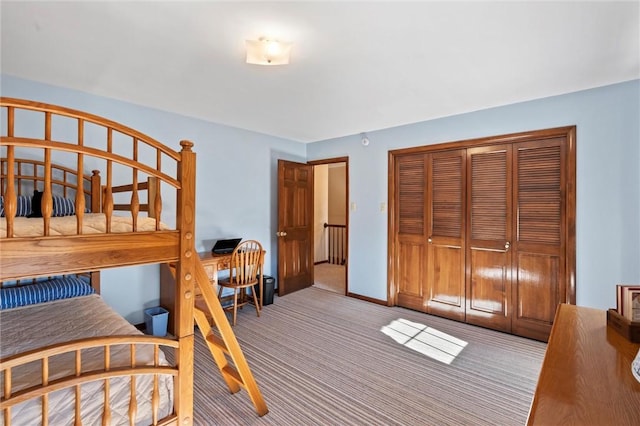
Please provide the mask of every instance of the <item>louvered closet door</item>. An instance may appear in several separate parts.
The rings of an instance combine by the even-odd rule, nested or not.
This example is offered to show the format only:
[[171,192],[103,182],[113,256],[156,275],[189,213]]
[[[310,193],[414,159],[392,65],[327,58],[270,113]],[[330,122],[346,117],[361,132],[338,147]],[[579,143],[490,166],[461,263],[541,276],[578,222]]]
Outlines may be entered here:
[[465,317],[465,253],[464,249],[465,233],[465,180],[466,150],[458,150],[430,154],[429,159],[427,192],[428,196],[427,204],[430,208],[428,216],[429,220],[427,284],[428,307],[427,312],[463,321]]
[[487,147],[471,148],[467,150],[468,177],[468,201],[469,207],[467,229],[467,266],[468,270],[466,300],[466,322],[504,331],[511,331],[510,311],[511,295],[511,263],[512,221],[511,144]]
[[517,207],[514,222],[517,238],[513,246],[514,277],[512,281],[513,292],[512,333],[543,340],[548,338],[558,304],[566,301],[564,219],[566,206],[563,194],[567,179],[565,163],[566,138],[555,138],[546,140],[515,144],[514,149],[514,201]]
[[396,300],[397,305],[416,310],[425,311],[425,282],[427,249],[426,244],[426,234],[427,226],[425,205],[426,201],[426,153],[397,156],[395,166],[395,175],[397,203],[394,207],[395,227],[396,231],[395,240],[396,255],[394,259],[395,264]]

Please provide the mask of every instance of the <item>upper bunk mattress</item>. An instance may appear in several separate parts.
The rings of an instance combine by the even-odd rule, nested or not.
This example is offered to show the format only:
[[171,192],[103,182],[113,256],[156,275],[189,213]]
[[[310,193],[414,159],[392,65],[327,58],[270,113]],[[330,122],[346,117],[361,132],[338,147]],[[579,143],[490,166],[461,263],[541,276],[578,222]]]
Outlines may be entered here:
[[[43,218],[14,217],[14,237],[18,238],[23,237],[36,237],[44,235]],[[77,235],[77,216],[63,216],[50,218],[50,230],[49,235],[53,236],[72,235]],[[97,234],[106,232],[106,218],[104,213],[90,213],[83,216],[83,234]],[[132,219],[130,216],[112,216],[111,221],[111,233],[122,233],[133,232]],[[155,219],[147,217],[138,217],[136,232],[156,231],[156,223]],[[6,238],[6,218],[2,217],[0,220],[0,238]],[[170,228],[161,222],[160,229],[165,231]]]

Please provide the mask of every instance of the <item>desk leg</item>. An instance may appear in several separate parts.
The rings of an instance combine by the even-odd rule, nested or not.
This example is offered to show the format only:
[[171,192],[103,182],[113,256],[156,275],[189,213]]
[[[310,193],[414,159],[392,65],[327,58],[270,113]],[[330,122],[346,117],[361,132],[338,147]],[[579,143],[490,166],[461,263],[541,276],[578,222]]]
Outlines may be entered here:
[[218,264],[213,262],[212,267],[212,276],[210,277],[210,281],[213,288],[215,294],[218,295],[218,271],[219,273]]

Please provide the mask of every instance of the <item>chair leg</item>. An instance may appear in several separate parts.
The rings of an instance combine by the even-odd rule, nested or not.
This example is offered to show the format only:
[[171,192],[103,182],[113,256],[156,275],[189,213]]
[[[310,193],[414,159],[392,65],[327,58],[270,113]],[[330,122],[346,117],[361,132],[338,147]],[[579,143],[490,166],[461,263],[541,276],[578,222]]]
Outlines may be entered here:
[[257,296],[255,292],[253,290],[252,292],[253,298],[257,314],[258,317],[260,317],[260,307],[259,305]]
[[240,304],[239,308],[241,311],[243,307],[245,302],[246,302],[246,293],[244,288],[240,288],[242,289],[238,289],[238,293]]
[[237,310],[238,300],[238,289],[234,288],[234,294],[233,313],[233,321],[232,325],[234,325],[235,327],[236,321]]

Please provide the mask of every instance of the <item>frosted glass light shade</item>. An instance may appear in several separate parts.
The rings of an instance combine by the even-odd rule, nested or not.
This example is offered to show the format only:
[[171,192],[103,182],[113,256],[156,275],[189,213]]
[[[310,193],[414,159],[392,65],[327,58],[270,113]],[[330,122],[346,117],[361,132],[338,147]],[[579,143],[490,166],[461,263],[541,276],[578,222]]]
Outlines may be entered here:
[[271,40],[262,38],[258,40],[246,40],[246,62],[250,64],[267,65],[281,65],[288,64],[289,62],[292,43],[281,42],[276,40]]

